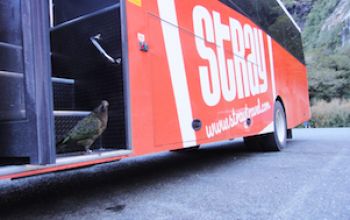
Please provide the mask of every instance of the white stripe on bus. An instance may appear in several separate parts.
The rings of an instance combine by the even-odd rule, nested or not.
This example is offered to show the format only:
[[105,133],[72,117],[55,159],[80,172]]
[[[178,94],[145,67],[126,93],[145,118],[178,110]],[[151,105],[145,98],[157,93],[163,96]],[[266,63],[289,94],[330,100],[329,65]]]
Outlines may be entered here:
[[196,137],[195,132],[192,127],[193,118],[190,98],[183,55],[180,39],[180,36],[178,26],[178,22],[174,0],[158,0],[158,7],[161,20],[161,23],[166,51],[172,83],[173,91],[175,98],[180,128],[184,147],[190,147],[196,145]]
[[[270,36],[268,36],[268,46],[269,52],[270,68],[271,76],[272,88],[272,92],[273,98],[272,96],[273,105],[275,101],[277,97],[277,95],[275,77],[274,62],[273,53],[272,44],[272,40]],[[269,129],[273,129],[270,131],[274,131],[274,126],[271,126],[273,127]],[[273,111],[274,113],[274,110]]]
[[263,130],[258,133],[260,134],[265,134],[270,133],[274,131],[274,125],[272,121],[270,124],[266,126]]
[[[268,42],[269,55],[270,65],[270,69],[272,88],[272,100],[274,103],[277,97],[277,94],[275,82],[275,77],[274,64],[273,53],[272,44],[272,40],[270,36],[267,36]],[[259,132],[259,134],[265,134],[270,133],[274,131],[274,124],[272,121],[271,123],[267,125],[264,129]],[[273,111],[274,113],[274,110]]]
[[274,102],[277,97],[277,94],[275,82],[275,76],[274,63],[273,52],[272,45],[272,41],[270,36],[268,36],[268,46],[269,52],[270,66],[271,76],[272,88],[273,100]]

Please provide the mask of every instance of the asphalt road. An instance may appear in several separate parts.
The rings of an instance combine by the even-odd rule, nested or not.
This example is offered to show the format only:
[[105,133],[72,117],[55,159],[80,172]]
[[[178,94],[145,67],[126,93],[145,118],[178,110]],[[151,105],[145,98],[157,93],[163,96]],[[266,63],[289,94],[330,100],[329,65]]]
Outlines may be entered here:
[[0,182],[0,219],[159,219],[288,219],[323,219],[350,220],[350,128],[346,129],[304,129],[294,130],[294,138],[282,152],[274,153],[251,152],[246,149],[241,139],[212,146],[206,146],[195,152],[174,153],[170,152],[144,157],[127,159],[119,162],[82,169],[11,181]]

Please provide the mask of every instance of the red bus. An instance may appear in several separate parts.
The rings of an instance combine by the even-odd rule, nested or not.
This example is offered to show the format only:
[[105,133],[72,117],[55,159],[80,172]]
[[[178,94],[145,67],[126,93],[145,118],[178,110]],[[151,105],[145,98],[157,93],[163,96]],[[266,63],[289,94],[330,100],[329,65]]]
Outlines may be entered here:
[[[188,1],[166,0],[0,0],[0,116],[0,179],[11,179],[120,160],[124,158],[165,151],[189,148],[203,144],[243,137],[246,145],[259,146],[265,150],[279,151],[284,147],[292,129],[310,118],[307,76],[299,28],[280,2],[275,0],[246,1],[236,0],[194,0]],[[87,153],[83,150],[62,152],[56,152],[56,144],[76,123],[87,115],[102,100],[109,100],[109,119],[107,128],[100,138],[94,143],[92,152]]]

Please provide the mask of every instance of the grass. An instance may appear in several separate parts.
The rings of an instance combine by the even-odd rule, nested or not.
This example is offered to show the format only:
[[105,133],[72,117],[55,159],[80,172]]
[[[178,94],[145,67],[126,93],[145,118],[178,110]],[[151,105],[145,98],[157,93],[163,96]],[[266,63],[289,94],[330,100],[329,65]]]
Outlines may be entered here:
[[334,99],[329,102],[322,100],[314,101],[314,102],[311,108],[312,114],[311,125],[314,127],[350,127],[350,99]]

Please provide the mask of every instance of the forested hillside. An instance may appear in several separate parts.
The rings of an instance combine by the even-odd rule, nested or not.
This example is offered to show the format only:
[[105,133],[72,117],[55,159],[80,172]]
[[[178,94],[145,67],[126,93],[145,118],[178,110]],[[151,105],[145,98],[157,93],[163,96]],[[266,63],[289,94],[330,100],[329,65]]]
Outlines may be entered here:
[[282,0],[302,29],[303,40],[309,76],[309,88],[312,105],[313,123],[320,127],[350,126],[350,0]]

